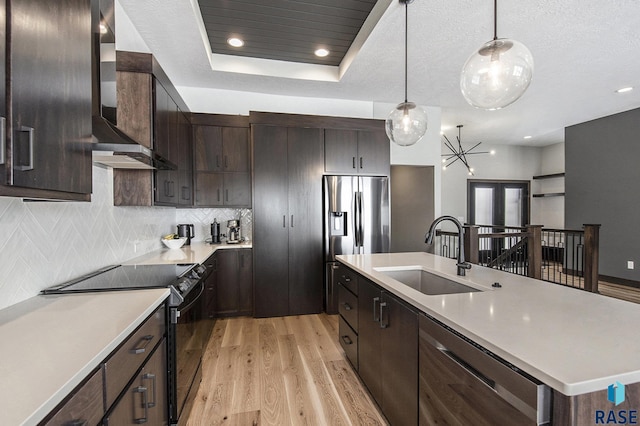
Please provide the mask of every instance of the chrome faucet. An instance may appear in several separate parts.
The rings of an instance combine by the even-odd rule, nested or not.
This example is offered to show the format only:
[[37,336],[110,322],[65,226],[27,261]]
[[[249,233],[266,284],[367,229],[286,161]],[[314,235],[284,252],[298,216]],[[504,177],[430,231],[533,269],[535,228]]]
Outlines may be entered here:
[[471,264],[465,261],[464,246],[464,231],[461,223],[453,216],[441,216],[433,221],[426,235],[425,242],[426,244],[431,245],[432,244],[436,226],[441,222],[447,220],[453,222],[458,229],[458,247],[459,245],[457,260],[457,275],[461,276],[465,276],[465,270],[471,268]]

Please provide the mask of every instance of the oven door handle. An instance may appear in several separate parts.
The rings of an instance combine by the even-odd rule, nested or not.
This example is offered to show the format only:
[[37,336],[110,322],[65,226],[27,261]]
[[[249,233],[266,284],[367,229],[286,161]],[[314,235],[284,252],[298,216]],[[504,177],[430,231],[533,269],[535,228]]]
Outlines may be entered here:
[[205,289],[205,285],[203,280],[200,283],[200,287],[201,287],[197,296],[185,307],[181,309],[179,309],[179,317],[180,313],[187,312],[198,300],[202,295]]

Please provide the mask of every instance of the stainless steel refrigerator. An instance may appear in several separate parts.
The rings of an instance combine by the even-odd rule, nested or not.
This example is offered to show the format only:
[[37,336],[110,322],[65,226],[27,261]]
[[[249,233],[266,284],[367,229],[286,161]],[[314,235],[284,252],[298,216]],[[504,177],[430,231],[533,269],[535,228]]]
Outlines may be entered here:
[[388,177],[356,176],[324,176],[323,188],[325,272],[325,309],[327,313],[337,313],[337,288],[334,289],[333,273],[337,264],[334,256],[342,254],[361,254],[389,252],[390,244],[389,181]]

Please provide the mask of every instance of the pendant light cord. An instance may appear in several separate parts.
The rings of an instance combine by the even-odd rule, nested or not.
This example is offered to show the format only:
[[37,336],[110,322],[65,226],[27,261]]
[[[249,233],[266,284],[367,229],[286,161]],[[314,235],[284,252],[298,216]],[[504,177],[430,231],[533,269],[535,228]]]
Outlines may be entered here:
[[493,41],[497,40],[497,0],[494,0],[494,36]]
[[407,88],[408,73],[407,68],[408,70],[408,46],[408,7],[409,1],[407,0],[405,2],[405,59],[404,63],[405,69],[405,103],[409,102],[408,101]]

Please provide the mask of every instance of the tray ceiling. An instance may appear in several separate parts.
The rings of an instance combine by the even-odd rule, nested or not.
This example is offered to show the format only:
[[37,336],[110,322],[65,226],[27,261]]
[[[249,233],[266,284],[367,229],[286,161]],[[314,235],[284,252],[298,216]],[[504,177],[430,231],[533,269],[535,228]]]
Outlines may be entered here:
[[[242,0],[238,1],[218,0],[199,0],[199,6],[212,52],[216,54],[232,55],[313,64],[338,66],[341,62],[377,0]],[[235,36],[245,42],[244,46],[236,48],[230,46],[226,40]],[[313,53],[320,47],[329,50],[330,54],[322,59]]]

